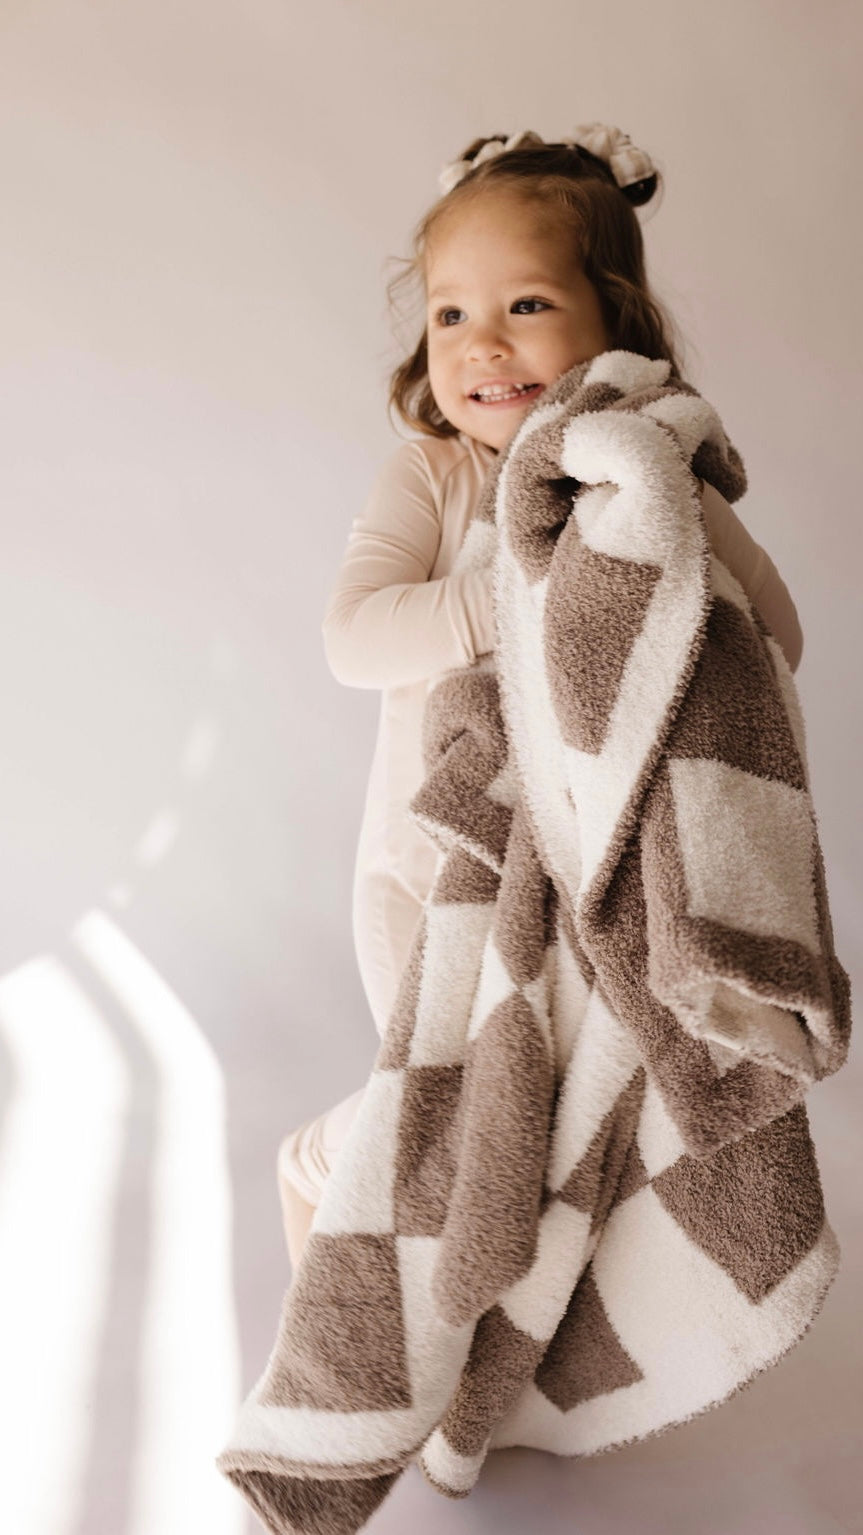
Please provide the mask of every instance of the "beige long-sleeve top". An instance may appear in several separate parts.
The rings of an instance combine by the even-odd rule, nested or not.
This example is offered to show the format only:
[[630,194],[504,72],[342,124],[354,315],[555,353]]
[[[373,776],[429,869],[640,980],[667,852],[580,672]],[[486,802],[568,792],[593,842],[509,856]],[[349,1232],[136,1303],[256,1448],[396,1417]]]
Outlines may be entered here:
[[[354,899],[363,901],[364,883],[373,873],[378,891],[382,871],[403,883],[421,902],[432,884],[437,860],[437,846],[406,816],[407,804],[422,782],[421,729],[424,704],[433,683],[442,672],[467,663],[495,646],[491,581],[488,572],[450,573],[489,469],[497,457],[495,451],[461,433],[447,440],[429,437],[403,442],[383,465],[361,511],[352,521],[345,552],[326,605],[322,628],[326,657],[334,678],[349,686],[382,690],[380,717],[357,852]],[[799,662],[803,640],[795,605],[774,563],[719,492],[705,482],[702,501],[710,543],[759,610],[794,670]]]

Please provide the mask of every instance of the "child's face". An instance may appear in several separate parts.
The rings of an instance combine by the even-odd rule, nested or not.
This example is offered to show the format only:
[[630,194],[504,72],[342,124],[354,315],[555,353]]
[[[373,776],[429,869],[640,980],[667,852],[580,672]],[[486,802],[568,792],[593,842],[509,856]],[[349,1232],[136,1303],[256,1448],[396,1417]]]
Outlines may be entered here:
[[[610,348],[595,288],[574,261],[571,236],[538,216],[534,206],[507,193],[490,193],[440,226],[428,246],[425,266],[429,383],[439,410],[457,429],[499,451],[508,442],[539,393],[569,368]],[[472,397],[478,386],[498,383],[535,386],[518,398],[488,404]]]

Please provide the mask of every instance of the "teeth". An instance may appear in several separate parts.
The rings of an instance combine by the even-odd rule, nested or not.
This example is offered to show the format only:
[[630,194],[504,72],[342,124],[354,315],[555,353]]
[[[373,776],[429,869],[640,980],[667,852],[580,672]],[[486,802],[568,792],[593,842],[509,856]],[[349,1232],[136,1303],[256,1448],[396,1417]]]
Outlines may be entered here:
[[534,385],[520,385],[508,389],[502,386],[495,386],[474,392],[476,397],[482,400],[495,399],[514,398],[530,389]]

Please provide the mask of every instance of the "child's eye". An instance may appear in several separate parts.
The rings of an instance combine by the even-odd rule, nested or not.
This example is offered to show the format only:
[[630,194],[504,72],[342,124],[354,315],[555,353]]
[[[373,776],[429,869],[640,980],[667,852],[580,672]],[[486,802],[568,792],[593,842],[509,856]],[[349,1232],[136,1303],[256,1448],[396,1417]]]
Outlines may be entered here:
[[[517,311],[521,305],[537,305],[543,308],[551,307],[547,302],[536,298],[525,298],[513,302],[512,308]],[[463,311],[453,308],[438,311],[437,318],[438,322],[444,326],[448,326],[447,316],[452,315],[458,315],[463,313]]]

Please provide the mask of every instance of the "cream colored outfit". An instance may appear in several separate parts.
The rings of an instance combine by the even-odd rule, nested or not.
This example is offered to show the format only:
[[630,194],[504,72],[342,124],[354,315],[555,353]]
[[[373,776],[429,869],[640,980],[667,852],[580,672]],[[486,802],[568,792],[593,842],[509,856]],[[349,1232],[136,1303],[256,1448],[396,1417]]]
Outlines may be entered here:
[[[407,805],[422,782],[421,723],[427,694],[439,675],[495,647],[491,583],[488,571],[449,574],[496,451],[464,435],[445,439],[425,437],[403,442],[383,465],[361,511],[352,522],[343,558],[326,606],[322,630],[327,661],[335,678],[349,686],[382,690],[380,718],[356,856],[353,889],[353,934],[360,973],[377,1032],[383,1035],[439,855],[435,843],[408,818]],[[705,482],[702,503],[712,548],[745,588],[795,669],[800,657],[802,636],[794,603],[774,563],[719,492]],[[313,1204],[362,1095],[362,1089],[282,1142],[279,1166]]]

